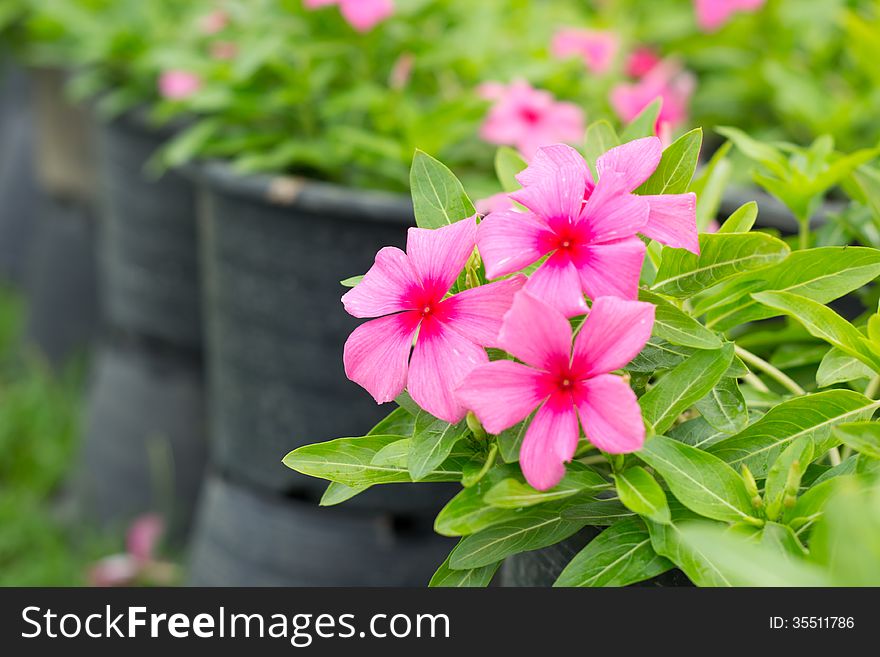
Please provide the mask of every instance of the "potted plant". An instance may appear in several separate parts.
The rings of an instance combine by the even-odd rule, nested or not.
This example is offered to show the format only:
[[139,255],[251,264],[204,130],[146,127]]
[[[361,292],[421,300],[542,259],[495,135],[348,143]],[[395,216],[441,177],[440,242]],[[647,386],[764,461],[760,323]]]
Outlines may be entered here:
[[[794,248],[769,233],[753,230],[758,206],[749,202],[727,218],[715,232],[696,235],[696,214],[689,188],[700,148],[700,131],[692,131],[661,151],[656,137],[628,141],[594,158],[561,146],[547,148],[513,179],[505,172],[503,180],[517,206],[491,213],[476,225],[472,206],[450,170],[418,155],[413,172],[413,197],[419,229],[410,229],[406,252],[383,248],[371,269],[342,299],[347,311],[359,317],[384,317],[364,323],[349,337],[344,356],[347,374],[380,401],[397,400],[391,417],[412,417],[412,431],[388,430],[296,448],[284,460],[293,470],[357,489],[391,482],[453,480],[464,487],[436,516],[435,530],[460,541],[430,580],[434,586],[486,586],[504,562],[520,562],[508,571],[510,584],[588,586],[635,584],[678,570],[694,585],[803,585],[853,582],[852,573],[828,547],[831,537],[846,534],[857,504],[839,518],[822,515],[871,489],[876,470],[878,353],[872,309],[853,325],[826,305],[880,276],[880,251],[869,247],[833,246]],[[860,538],[849,553],[868,560],[867,544]],[[613,236],[603,233],[602,217],[615,217]]]

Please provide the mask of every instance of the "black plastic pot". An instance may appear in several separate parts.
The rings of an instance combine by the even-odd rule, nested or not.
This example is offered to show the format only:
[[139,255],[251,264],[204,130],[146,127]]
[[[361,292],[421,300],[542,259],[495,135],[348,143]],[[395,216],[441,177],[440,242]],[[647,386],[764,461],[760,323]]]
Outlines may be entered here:
[[161,353],[154,345],[104,341],[94,362],[84,426],[84,443],[73,485],[83,514],[103,525],[121,528],[139,514],[154,511],[164,514],[171,525],[171,538],[181,541],[190,526],[202,478],[207,448],[205,435],[202,380],[199,370],[190,363],[181,363],[178,353]]
[[105,321],[115,329],[160,340],[187,349],[200,349],[202,342],[195,189],[190,179],[174,171],[167,172],[160,178],[153,178],[145,170],[145,165],[169,135],[153,128],[138,114],[134,113],[98,126],[98,165],[100,198],[103,212],[100,246],[101,281],[100,294]]
[[[550,587],[573,557],[594,538],[604,528],[586,527],[579,532],[566,540],[543,549],[521,553],[508,558],[502,568],[502,585],[506,587]],[[656,577],[637,584],[634,586],[693,586],[681,571],[675,569]]]
[[342,507],[319,509],[310,504],[263,494],[217,476],[209,476],[205,487],[195,539],[190,550],[189,584],[200,586],[425,586],[455,542],[433,535],[429,522],[404,525],[386,515],[354,511]]
[[[208,348],[209,403],[213,465],[226,476],[256,488],[317,499],[326,483],[294,473],[281,464],[282,456],[297,446],[335,437],[363,435],[390,410],[390,406],[379,407],[360,387],[345,378],[342,362],[343,343],[360,321],[346,314],[339,300],[344,291],[339,279],[366,272],[378,249],[386,245],[404,245],[407,227],[415,224],[409,200],[397,196],[351,190],[333,185],[297,179],[239,175],[216,163],[203,168],[202,236]],[[438,509],[452,493],[446,486],[417,485],[407,490],[407,486],[380,486],[346,503],[383,509]]]

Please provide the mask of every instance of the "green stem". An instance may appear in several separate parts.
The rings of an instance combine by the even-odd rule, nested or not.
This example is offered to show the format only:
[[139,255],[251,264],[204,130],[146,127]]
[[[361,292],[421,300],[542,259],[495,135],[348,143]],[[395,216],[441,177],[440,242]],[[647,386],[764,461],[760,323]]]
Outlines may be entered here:
[[753,368],[760,370],[792,393],[799,396],[805,395],[806,391],[784,373],[756,355],[735,344],[735,353],[748,365]]
[[880,375],[876,375],[870,382],[866,388],[864,393],[867,398],[871,399],[875,399],[880,388]]
[[809,248],[810,240],[810,232],[809,219],[799,221],[799,249],[803,250]]
[[770,392],[770,389],[764,384],[762,380],[753,373],[749,372],[744,378],[744,381],[748,383],[761,392],[768,393]]

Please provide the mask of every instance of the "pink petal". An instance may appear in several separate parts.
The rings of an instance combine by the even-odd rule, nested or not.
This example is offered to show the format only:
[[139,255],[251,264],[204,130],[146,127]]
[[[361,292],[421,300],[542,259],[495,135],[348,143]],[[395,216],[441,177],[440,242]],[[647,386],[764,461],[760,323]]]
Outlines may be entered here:
[[683,248],[696,254],[700,252],[697,226],[696,221],[696,197],[694,193],[685,194],[649,195],[642,197],[647,200],[650,208],[647,224],[639,231],[644,235],[674,248]]
[[648,221],[650,209],[649,203],[643,197],[628,193],[625,188],[629,187],[622,174],[608,170],[600,178],[592,194],[585,204],[580,221],[588,226],[592,242],[602,242],[622,239],[633,236],[644,228]]
[[497,434],[525,419],[550,393],[549,387],[544,384],[542,373],[519,363],[505,360],[491,362],[474,369],[457,389],[456,394],[461,404],[474,412],[486,430],[492,434]]
[[156,547],[165,530],[165,524],[163,518],[157,514],[146,514],[136,519],[129,528],[126,539],[128,553],[136,559],[142,561],[147,561],[153,558]]
[[500,347],[520,360],[536,368],[547,371],[569,363],[571,351],[571,327],[567,319],[557,310],[530,294],[524,289],[516,294],[511,307],[504,317],[497,341]]
[[346,376],[366,389],[379,404],[392,400],[402,392],[407,383],[407,364],[414,335],[421,319],[420,312],[411,311],[368,321],[361,325],[350,335],[345,344],[343,357]]
[[592,189],[592,175],[586,162],[577,150],[564,144],[556,144],[539,148],[526,169],[516,175],[516,179],[524,186],[538,184],[545,180],[556,176],[561,169],[572,168],[579,169],[588,185]]
[[498,193],[482,199],[478,199],[474,204],[478,214],[485,215],[505,210],[513,209],[513,202],[506,193]]
[[353,28],[361,32],[369,31],[377,24],[394,14],[393,0],[340,0],[340,10],[343,16]]
[[643,447],[645,436],[645,428],[637,398],[631,388],[621,377],[605,374],[583,382],[583,387],[575,399],[579,416],[588,440],[599,449],[608,453],[617,454],[635,452]]
[[520,452],[520,464],[524,475],[529,484],[537,490],[547,490],[559,483],[565,473],[564,463],[571,460],[576,450],[579,437],[578,421],[570,396],[557,394],[550,397],[538,411],[527,429]]
[[511,307],[514,296],[522,287],[526,280],[524,276],[519,275],[472,289],[465,290],[443,301],[440,305],[438,311],[448,326],[472,341],[483,346],[495,346],[504,315]]
[[488,362],[488,357],[482,348],[456,331],[436,320],[423,322],[413,353],[409,370],[407,389],[414,401],[422,408],[434,416],[451,423],[459,422],[466,415],[466,410],[455,397],[455,390],[475,367]]
[[417,301],[416,297],[420,288],[420,282],[405,253],[396,247],[384,247],[377,253],[374,264],[357,285],[343,295],[342,302],[347,312],[356,317],[377,317],[404,310],[413,310]]
[[546,222],[574,219],[579,216],[585,193],[585,181],[582,166],[566,165],[558,168],[555,175],[543,178],[536,183],[510,194],[511,198],[528,208]]
[[613,296],[625,299],[635,299],[638,294],[638,288],[641,271],[647,247],[637,236],[621,240],[595,244],[584,247],[577,252],[574,262],[577,269],[582,289],[593,300],[605,296]]
[[612,171],[622,174],[625,187],[627,191],[633,191],[650,177],[656,169],[662,156],[662,143],[657,137],[647,137],[632,141],[611,149],[598,158],[596,166],[600,181],[607,172]]
[[475,217],[471,217],[437,229],[409,228],[407,236],[407,254],[413,269],[422,282],[425,291],[439,300],[449,289],[456,280],[474,249],[477,226]]
[[582,289],[578,272],[570,257],[566,253],[558,252],[549,257],[531,276],[525,286],[526,290],[532,295],[543,300],[567,317],[572,317],[585,314],[588,310]]
[[611,296],[595,299],[589,314],[575,341],[572,369],[578,373],[578,378],[588,378],[621,368],[631,361],[641,350],[650,337],[654,320],[655,307],[649,303],[619,299]]
[[490,214],[479,225],[476,236],[477,246],[489,279],[514,273],[535,262],[546,254],[546,250],[543,246],[544,241],[552,236],[547,226],[534,215],[530,213],[506,210]]

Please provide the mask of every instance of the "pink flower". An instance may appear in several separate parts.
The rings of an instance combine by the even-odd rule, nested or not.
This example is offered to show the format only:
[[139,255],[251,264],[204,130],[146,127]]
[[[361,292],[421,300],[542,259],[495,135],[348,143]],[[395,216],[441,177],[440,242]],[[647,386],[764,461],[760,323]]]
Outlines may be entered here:
[[406,87],[411,77],[415,62],[415,58],[413,54],[408,52],[400,55],[393,65],[389,78],[389,86],[393,89],[398,91]]
[[630,122],[646,107],[659,97],[662,101],[662,105],[655,129],[658,133],[665,124],[671,129],[685,122],[688,117],[688,105],[695,86],[694,77],[689,73],[681,70],[681,66],[669,60],[655,66],[638,81],[632,84],[620,83],[611,90],[611,105],[623,122]]
[[165,98],[169,100],[182,100],[191,96],[201,88],[202,84],[200,77],[190,72],[182,70],[169,70],[162,73],[159,79],[158,86],[160,94]]
[[572,329],[564,315],[524,290],[515,296],[512,306],[505,316],[498,338],[498,345],[524,363],[499,360],[476,367],[458,388],[457,393],[463,404],[474,412],[488,432],[497,434],[525,419],[534,409],[538,409],[527,430],[520,451],[520,464],[526,480],[537,490],[546,490],[556,485],[565,474],[564,464],[574,456],[579,438],[578,416],[588,440],[601,450],[611,453],[625,453],[640,450],[646,435],[637,397],[623,378],[608,373],[624,366],[641,350],[651,334],[654,318],[654,305],[604,296],[596,299],[572,348]]
[[199,27],[202,33],[206,35],[213,35],[218,33],[225,29],[229,23],[229,15],[221,9],[217,9],[201,17],[199,21]]
[[230,60],[235,58],[238,52],[238,47],[234,42],[228,41],[217,41],[211,44],[210,49],[211,57],[216,60]]
[[527,159],[531,158],[539,147],[556,142],[577,142],[582,140],[584,135],[584,116],[580,108],[568,102],[557,102],[549,92],[535,89],[523,80],[518,80],[507,86],[496,83],[488,83],[481,86],[479,91],[484,98],[495,101],[481,128],[481,138],[491,143],[516,147]]
[[483,346],[494,344],[504,314],[510,306],[513,295],[523,285],[524,277],[515,277],[445,297],[475,248],[476,219],[472,217],[435,230],[412,228],[408,230],[406,253],[391,246],[378,251],[374,264],[360,283],[341,298],[347,312],[356,317],[379,317],[360,326],[349,336],[344,348],[345,375],[367,390],[379,404],[392,400],[406,388],[415,402],[434,416],[450,422],[459,422],[466,413],[454,396],[453,390],[475,366],[489,362]]
[[766,0],[694,0],[697,22],[700,28],[704,31],[709,32],[717,30],[727,22],[733,14],[740,11],[745,12],[753,12],[761,8]]
[[507,193],[498,193],[483,199],[480,199],[475,202],[475,207],[479,215],[484,215],[503,210],[511,209],[515,206]]
[[367,32],[394,13],[394,5],[393,0],[303,0],[307,9],[314,9],[331,5],[338,5],[342,15],[349,24],[359,32]]
[[626,74],[630,77],[635,78],[641,78],[649,72],[661,62],[660,58],[652,48],[646,46],[642,46],[637,48],[628,56],[625,67]]
[[489,279],[507,275],[549,256],[531,276],[524,289],[548,302],[569,317],[587,312],[584,293],[593,299],[608,296],[635,299],[646,246],[635,234],[641,234],[671,246],[699,253],[694,194],[636,195],[631,193],[653,173],[660,161],[662,150],[659,138],[650,137],[633,141],[610,150],[597,159],[598,182],[594,182],[589,167],[578,152],[564,144],[540,148],[532,163],[516,177],[525,187],[509,196],[529,211],[502,210],[486,216],[477,230],[477,244]]
[[127,553],[111,555],[99,561],[89,570],[88,577],[91,585],[100,587],[121,586],[129,586],[140,580],[166,585],[172,583],[176,576],[176,568],[173,564],[156,560],[154,552],[166,528],[162,517],[155,514],[146,514],[136,519],[129,528],[126,538]]
[[578,56],[582,58],[587,68],[594,73],[601,75],[608,71],[612,64],[619,46],[619,39],[613,32],[578,29],[561,29],[554,35],[551,46],[551,53],[558,58],[565,58],[573,56]]

